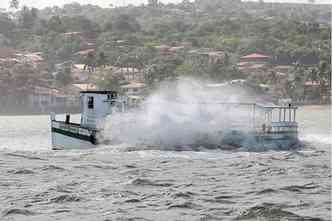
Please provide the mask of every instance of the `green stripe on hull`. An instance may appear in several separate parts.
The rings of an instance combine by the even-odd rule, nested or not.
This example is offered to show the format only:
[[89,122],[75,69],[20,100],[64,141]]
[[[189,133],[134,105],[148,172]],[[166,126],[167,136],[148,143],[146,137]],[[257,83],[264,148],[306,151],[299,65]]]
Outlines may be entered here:
[[91,142],[93,144],[97,144],[97,140],[96,140],[95,136],[90,136],[84,135],[77,133],[75,133],[68,131],[57,128],[52,128],[52,132],[57,133],[74,138],[82,140]]

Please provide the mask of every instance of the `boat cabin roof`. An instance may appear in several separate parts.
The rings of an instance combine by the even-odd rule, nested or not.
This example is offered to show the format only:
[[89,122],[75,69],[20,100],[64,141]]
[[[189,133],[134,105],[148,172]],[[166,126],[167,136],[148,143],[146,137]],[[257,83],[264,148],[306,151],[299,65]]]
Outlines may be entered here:
[[268,109],[298,109],[298,107],[294,105],[267,105],[257,104],[255,105],[261,108]]
[[95,90],[90,90],[88,91],[82,91],[79,93],[84,94],[117,94],[117,92],[115,91],[101,91],[97,90],[99,91]]
[[201,102],[201,104],[214,104],[229,105],[233,105],[238,106],[236,105],[245,106],[255,106],[259,108],[266,109],[297,109],[298,107],[294,105],[276,105],[270,104],[268,105],[259,103],[241,102],[217,102],[213,103],[207,102]]

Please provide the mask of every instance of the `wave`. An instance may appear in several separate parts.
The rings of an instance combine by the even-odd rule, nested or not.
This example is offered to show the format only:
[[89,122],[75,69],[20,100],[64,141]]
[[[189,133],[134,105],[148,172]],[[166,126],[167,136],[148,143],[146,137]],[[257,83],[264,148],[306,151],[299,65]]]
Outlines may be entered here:
[[172,195],[173,198],[184,198],[189,199],[187,198],[192,198],[195,194],[189,191],[185,191],[187,192],[179,192]]
[[151,180],[149,179],[135,178],[137,179],[131,180],[129,184],[137,186],[148,186],[165,187],[169,187],[173,185],[173,184],[166,181]]
[[[124,146],[119,150],[124,152],[147,151],[151,150],[170,151],[187,151],[204,152],[208,152],[211,150],[215,150],[243,152],[265,152],[273,150],[276,151],[293,151],[302,149],[305,145],[301,142],[291,141],[287,143],[286,142],[281,144],[277,142],[273,143],[262,143],[254,141],[250,135],[249,135],[239,139],[231,139],[223,140],[223,137],[220,137],[221,142],[215,142],[215,140],[211,140],[208,138],[204,141],[197,141],[193,140],[190,144],[167,144],[167,143],[151,141],[147,142],[143,142],[132,144],[120,143]],[[113,148],[113,145],[108,146]]]
[[186,201],[182,203],[175,203],[169,206],[168,205],[168,209],[177,209],[175,208],[182,209],[194,209],[196,210],[200,208],[201,207],[197,204],[193,203],[189,201]]
[[50,199],[50,202],[53,203],[60,203],[73,202],[77,202],[83,200],[79,197],[74,195],[69,195],[65,194],[67,195],[61,195],[57,197]]
[[28,155],[16,153],[5,153],[4,155],[8,156],[13,157],[23,158],[31,160],[41,160],[45,161],[47,160],[39,157]]
[[332,134],[305,134],[301,136],[300,135],[300,140],[306,142],[311,143],[324,144],[328,145],[332,145]]
[[307,183],[309,184],[299,185],[294,185],[286,186],[279,189],[284,190],[292,192],[302,192],[306,190],[310,190],[314,189],[319,188],[319,185],[317,185],[313,183]]
[[235,220],[284,220],[301,221],[305,220],[308,221],[324,221],[323,219],[319,218],[304,216],[299,215],[289,211],[283,209],[285,208],[282,207],[287,207],[286,205],[282,205],[267,203],[263,203],[263,204],[251,207],[242,212]]
[[14,208],[12,209],[8,209],[3,211],[3,213],[2,213],[5,218],[5,216],[14,215],[23,215],[27,216],[31,215],[35,215],[37,213],[30,211],[32,210],[22,209]]
[[274,189],[270,188],[266,188],[268,189],[264,189],[260,191],[256,192],[256,195],[261,195],[266,194],[277,193],[278,191]]
[[15,170],[9,170],[8,173],[15,174],[34,174],[35,172],[31,170],[25,169],[19,169]]
[[41,170],[46,171],[65,171],[65,169],[61,167],[53,165],[45,165],[47,166],[43,166],[41,169]]

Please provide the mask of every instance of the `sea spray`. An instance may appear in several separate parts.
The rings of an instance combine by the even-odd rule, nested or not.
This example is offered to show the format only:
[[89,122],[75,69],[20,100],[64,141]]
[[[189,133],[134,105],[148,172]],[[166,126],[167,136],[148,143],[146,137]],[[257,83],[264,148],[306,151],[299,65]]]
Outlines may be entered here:
[[143,102],[140,108],[131,110],[126,113],[113,113],[107,123],[105,133],[110,139],[133,145],[156,146],[163,148],[179,148],[183,149],[201,146],[208,147],[219,147],[225,141],[233,146],[240,146],[245,140],[245,134],[249,134],[253,127],[252,105],[238,105],[237,102],[255,102],[255,96],[251,95],[244,86],[226,84],[219,87],[206,87],[206,82],[189,79],[182,79],[176,82],[168,82],[163,84]]

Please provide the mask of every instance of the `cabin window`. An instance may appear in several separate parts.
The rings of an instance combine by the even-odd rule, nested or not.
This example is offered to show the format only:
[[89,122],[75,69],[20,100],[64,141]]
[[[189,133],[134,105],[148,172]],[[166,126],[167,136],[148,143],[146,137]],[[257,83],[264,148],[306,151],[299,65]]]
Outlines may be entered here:
[[94,107],[94,97],[88,97],[88,109],[93,109]]

